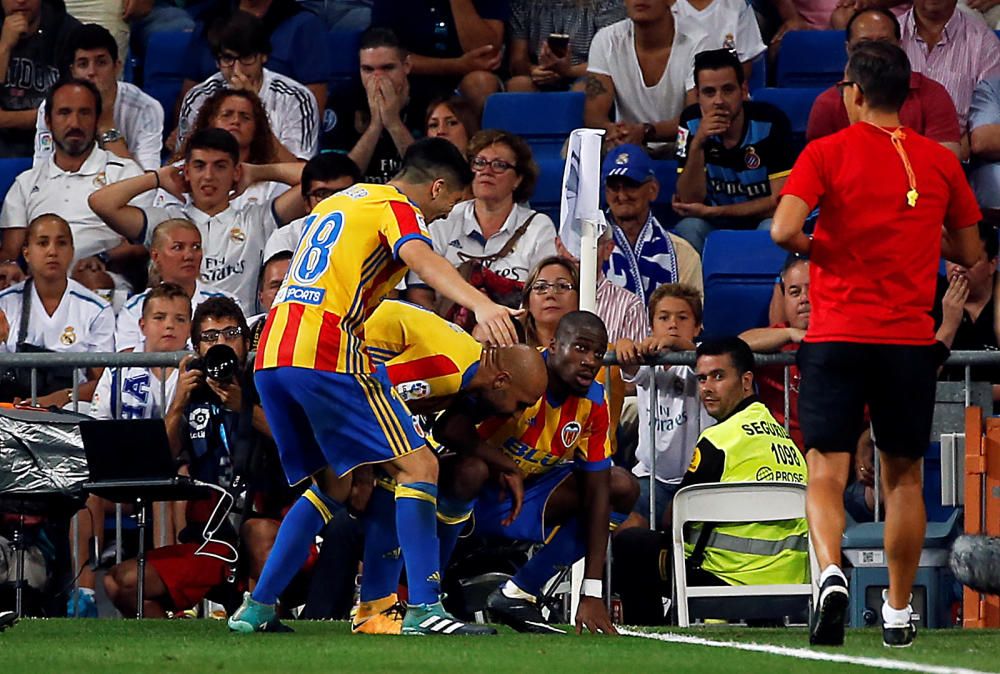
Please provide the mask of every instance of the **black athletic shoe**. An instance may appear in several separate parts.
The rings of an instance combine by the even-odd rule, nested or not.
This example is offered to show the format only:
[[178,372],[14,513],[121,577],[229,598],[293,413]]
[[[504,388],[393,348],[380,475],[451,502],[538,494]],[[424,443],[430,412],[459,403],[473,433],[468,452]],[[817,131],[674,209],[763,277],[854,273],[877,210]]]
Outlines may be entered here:
[[545,620],[539,608],[535,603],[525,599],[508,597],[502,592],[502,588],[498,588],[491,593],[487,599],[486,607],[493,619],[511,627],[518,632],[548,634],[565,634],[564,631],[548,624]]
[[901,625],[883,623],[883,643],[885,647],[900,648],[909,647],[913,643],[916,633],[916,628],[912,623],[900,624]]
[[812,617],[810,629],[810,644],[824,646],[840,646],[844,644],[845,618],[849,601],[849,595],[846,581],[842,575],[833,574],[821,585],[817,604]]
[[13,626],[18,620],[16,613],[12,611],[0,611],[0,632],[2,632],[6,629]]

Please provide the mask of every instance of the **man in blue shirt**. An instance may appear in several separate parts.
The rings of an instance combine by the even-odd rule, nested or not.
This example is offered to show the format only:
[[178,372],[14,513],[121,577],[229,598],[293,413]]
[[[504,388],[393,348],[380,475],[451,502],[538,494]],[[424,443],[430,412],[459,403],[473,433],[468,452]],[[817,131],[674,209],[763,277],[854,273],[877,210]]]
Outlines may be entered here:
[[723,49],[700,52],[695,59],[695,79],[698,102],[682,113],[678,132],[677,151],[679,174],[673,208],[683,219],[676,225],[675,232],[687,240],[701,253],[709,233],[717,229],[769,229],[781,188],[792,167],[794,156],[791,150],[790,123],[782,111],[769,104],[748,101],[748,91],[741,64],[733,52]]

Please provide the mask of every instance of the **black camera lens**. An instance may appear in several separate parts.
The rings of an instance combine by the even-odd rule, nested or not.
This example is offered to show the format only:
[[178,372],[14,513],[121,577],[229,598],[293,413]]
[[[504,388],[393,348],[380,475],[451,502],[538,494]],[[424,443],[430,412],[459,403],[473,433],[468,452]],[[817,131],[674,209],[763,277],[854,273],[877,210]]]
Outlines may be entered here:
[[235,381],[239,365],[236,353],[230,346],[223,344],[218,344],[209,348],[204,357],[204,371],[207,377],[219,382],[228,382]]

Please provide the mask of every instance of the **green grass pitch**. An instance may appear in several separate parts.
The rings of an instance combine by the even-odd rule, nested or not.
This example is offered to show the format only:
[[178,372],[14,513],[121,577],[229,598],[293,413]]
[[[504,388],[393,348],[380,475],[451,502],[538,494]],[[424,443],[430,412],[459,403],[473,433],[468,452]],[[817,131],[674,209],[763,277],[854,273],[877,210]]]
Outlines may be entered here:
[[[50,672],[99,673],[136,672],[258,672],[304,674],[311,672],[423,672],[435,674],[493,672],[572,672],[576,674],[642,674],[657,672],[704,674],[752,672],[810,674],[877,670],[861,665],[800,660],[776,655],[656,641],[632,637],[519,635],[505,630],[498,637],[380,637],[351,635],[345,622],[293,622],[295,634],[230,635],[224,623],[210,620],[166,621],[93,620],[26,620],[0,635],[0,672],[40,674]],[[851,630],[845,648],[827,650],[844,655],[904,660],[921,664],[1000,672],[1000,631],[942,630],[921,632],[914,647],[904,650],[883,649],[877,630]],[[803,629],[776,630],[729,628],[686,629],[685,633],[711,639],[763,643],[799,648],[807,644]]]

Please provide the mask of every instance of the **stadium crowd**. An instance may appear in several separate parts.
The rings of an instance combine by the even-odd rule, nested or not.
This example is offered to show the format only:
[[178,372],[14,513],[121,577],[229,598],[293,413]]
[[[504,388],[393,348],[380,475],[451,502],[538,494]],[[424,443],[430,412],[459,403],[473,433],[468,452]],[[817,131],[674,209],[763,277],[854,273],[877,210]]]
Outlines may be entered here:
[[[220,343],[235,351],[239,373],[224,381],[207,377],[192,355],[175,368],[88,369],[76,383],[56,374],[40,379],[39,406],[80,409],[99,419],[164,419],[172,453],[181,472],[241,493],[242,513],[205,541],[211,506],[197,501],[165,509],[156,518],[157,538],[169,544],[150,551],[146,583],[147,616],[189,616],[207,596],[231,613],[254,588],[309,617],[346,617],[354,604],[355,576],[373,574],[364,513],[384,500],[385,478],[359,467],[341,510],[322,484],[287,486],[248,360],[299,247],[324,243],[300,241],[308,214],[327,198],[356,184],[386,184],[397,175],[420,138],[444,138],[466,158],[471,179],[458,198],[425,215],[433,249],[494,302],[523,311],[521,342],[545,350],[549,387],[533,387],[527,375],[516,407],[474,411],[441,404],[450,422],[528,411],[554,396],[577,396],[591,411],[552,460],[586,470],[611,470],[610,487],[599,510],[583,482],[554,520],[497,545],[517,511],[482,513],[483,529],[494,537],[456,540],[441,561],[445,587],[486,570],[517,572],[488,602],[495,615],[524,627],[553,568],[595,554],[558,541],[595,518],[614,522],[614,565],[626,611],[656,623],[665,617],[648,551],[669,548],[670,501],[680,486],[745,477],[724,467],[724,454],[742,442],[726,424],[736,415],[791,432],[774,434],[783,446],[805,452],[797,415],[798,369],[792,366],[787,392],[782,368],[753,369],[747,354],[797,350],[810,326],[810,261],[793,254],[776,274],[768,321],[730,340],[702,342],[704,288],[701,257],[712,231],[768,229],[799,151],[787,110],[753,99],[749,84],[778,59],[789,31],[845,29],[847,53],[871,41],[899,46],[913,68],[901,123],[949,149],[961,160],[985,219],[978,225],[988,258],[970,267],[949,263],[938,283],[935,317],[940,349],[1000,349],[994,306],[1000,191],[1000,1],[921,0],[872,9],[871,3],[810,0],[466,0],[407,2],[392,0],[225,0],[85,3],[78,0],[1,0],[0,63],[7,75],[0,93],[0,158],[32,158],[3,199],[0,221],[0,339],[3,351],[95,352],[191,350],[201,356]],[[597,325],[580,318],[580,263],[559,239],[553,216],[530,205],[541,171],[530,142],[504,129],[481,129],[488,98],[500,92],[584,92],[584,126],[605,130],[601,182],[608,226],[598,243]],[[80,512],[75,570],[65,560],[66,525],[37,522],[30,540],[44,554],[33,609],[43,614],[95,617],[103,594],[124,614],[135,613],[135,559],[108,567],[104,523],[114,505],[93,495]],[[517,465],[443,464],[438,517],[461,534],[475,503],[550,480],[528,471]],[[138,84],[150,34],[190,31],[182,61],[183,85],[168,109]],[[393,293],[479,337],[475,316],[411,271]],[[306,539],[289,577],[273,581],[266,568],[284,516],[305,522]],[[806,140],[822,138],[849,126],[841,83],[819,94],[808,118]],[[854,519],[872,519],[871,437],[860,436],[854,461],[857,478],[843,497]],[[360,588],[360,631],[397,629],[391,618],[399,569],[386,592]],[[326,39],[358,32],[357,70],[349,87],[337,82]],[[785,555],[757,568],[757,580],[796,582],[806,573],[804,554]],[[753,583],[710,549],[696,569],[707,583]],[[580,387],[563,351],[585,334],[593,386]],[[453,348],[470,350],[483,375],[472,388],[499,382],[496,364],[469,338]],[[698,366],[646,366],[643,356],[697,349]],[[483,439],[524,436],[492,419],[479,428]],[[656,170],[669,160],[679,167],[673,194]],[[29,391],[5,380],[3,401],[22,401]],[[787,458],[790,481],[805,481],[804,462]],[[620,365],[599,374],[597,363],[612,350]],[[372,356],[391,361],[394,349],[372,342]],[[448,336],[430,345],[454,359]],[[525,564],[526,542],[547,544]],[[249,439],[249,455],[237,453],[234,437]],[[0,521],[0,536],[11,537],[12,517]],[[422,399],[418,381],[406,389],[413,400]],[[649,491],[659,506],[650,523]],[[656,418],[648,416],[654,380]],[[986,369],[975,378],[998,382]],[[486,514],[505,526],[486,527]]]

